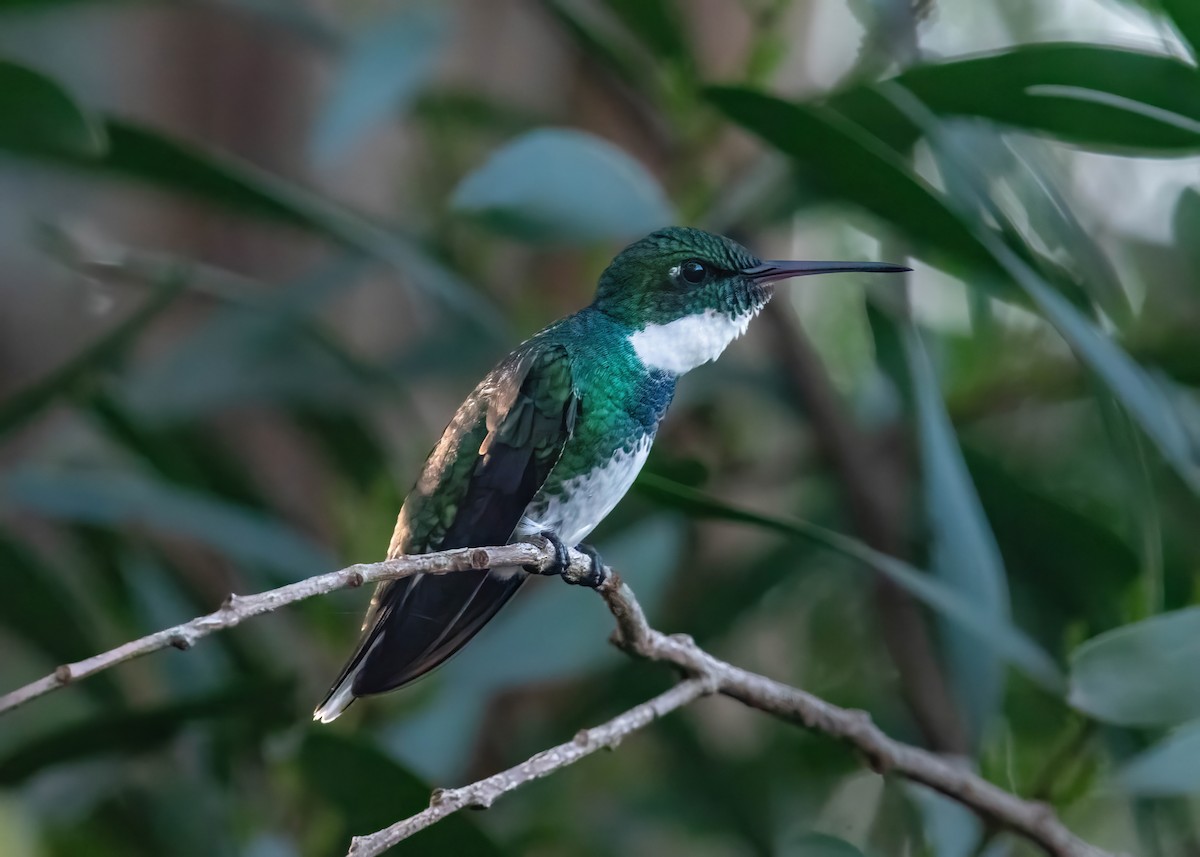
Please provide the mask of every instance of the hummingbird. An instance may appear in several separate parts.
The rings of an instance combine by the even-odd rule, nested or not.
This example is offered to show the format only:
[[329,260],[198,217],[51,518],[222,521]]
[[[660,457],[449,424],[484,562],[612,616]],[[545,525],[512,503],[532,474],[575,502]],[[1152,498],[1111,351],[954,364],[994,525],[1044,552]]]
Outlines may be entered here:
[[[557,560],[547,573],[561,573],[568,564],[566,547],[576,545],[593,559],[590,586],[601,582],[599,557],[583,541],[627,493],[641,469],[682,374],[717,358],[772,298],[775,283],[790,278],[838,272],[904,272],[910,268],[871,262],[762,261],[733,239],[688,227],[667,227],[624,248],[601,274],[593,303],[534,334],[497,364],[460,406],[431,453],[401,508],[387,557],[510,542],[541,536],[554,546]],[[379,584],[373,596],[356,646],[313,717],[330,723],[357,698],[391,691],[421,678],[464,647],[537,569],[467,570],[448,575],[417,575]]]

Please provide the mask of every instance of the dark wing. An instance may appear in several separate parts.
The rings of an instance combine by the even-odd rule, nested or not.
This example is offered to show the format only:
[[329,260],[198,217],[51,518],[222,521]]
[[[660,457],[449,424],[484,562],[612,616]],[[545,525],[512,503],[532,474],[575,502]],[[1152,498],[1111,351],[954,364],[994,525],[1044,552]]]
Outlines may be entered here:
[[[464,404],[426,463],[421,479],[406,500],[389,555],[509,542],[524,510],[545,481],[572,432],[579,403],[572,380],[568,355],[562,346],[536,347],[498,367]],[[333,696],[349,678],[354,697],[379,693],[399,687],[427,673],[462,648],[513,595],[527,575],[519,571],[502,576],[483,570],[400,579],[380,586],[370,608],[359,645],[329,694]]]

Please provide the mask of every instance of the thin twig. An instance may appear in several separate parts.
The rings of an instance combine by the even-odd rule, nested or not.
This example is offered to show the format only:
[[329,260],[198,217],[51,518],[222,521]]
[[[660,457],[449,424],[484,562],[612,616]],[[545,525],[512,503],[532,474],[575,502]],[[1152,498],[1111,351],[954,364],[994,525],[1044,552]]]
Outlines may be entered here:
[[[598,727],[580,733],[573,742],[548,750],[505,772],[458,789],[435,792],[428,809],[375,834],[355,838],[350,853],[354,857],[375,854],[465,806],[487,806],[500,795],[576,761],[705,694],[717,692],[782,719],[843,740],[860,750],[878,773],[894,773],[929,786],[1043,848],[1051,857],[1114,857],[1072,834],[1045,803],[1024,800],[982,779],[968,769],[929,752],[891,739],[875,726],[866,712],[841,708],[801,690],[739,668],[708,654],[686,635],[666,635],[650,627],[637,599],[616,573],[606,568],[604,581],[597,589],[617,621],[614,643],[632,656],[674,664],[690,676],[675,688]],[[68,684],[131,659],[172,646],[185,650],[205,636],[303,599],[343,589],[420,573],[439,574],[473,569],[530,566],[549,569],[555,550],[547,544],[521,543],[506,546],[466,548],[354,566],[251,596],[230,596],[220,610],[123,645],[80,662],[61,666],[48,676],[0,697],[1,713]],[[591,572],[592,558],[572,549],[564,578],[577,583]]]
[[[537,544],[520,543],[499,547],[464,548],[422,555],[404,556],[377,563],[356,565],[257,594],[246,596],[230,595],[217,611],[126,643],[111,650],[77,662],[58,666],[52,673],[0,697],[0,714],[67,685],[132,659],[170,647],[185,650],[213,632],[234,627],[247,619],[305,599],[339,590],[423,573],[438,574],[474,569],[512,567],[526,565],[547,566],[553,554]],[[590,570],[590,558],[576,552],[571,569],[579,575]]]
[[347,857],[374,857],[421,830],[466,807],[487,808],[499,797],[533,780],[546,776],[603,748],[613,748],[631,733],[713,691],[712,681],[697,678],[683,681],[664,693],[623,713],[602,725],[580,731],[571,741],[546,750],[511,768],[461,788],[435,791],[428,808],[417,814],[369,835],[353,838]]

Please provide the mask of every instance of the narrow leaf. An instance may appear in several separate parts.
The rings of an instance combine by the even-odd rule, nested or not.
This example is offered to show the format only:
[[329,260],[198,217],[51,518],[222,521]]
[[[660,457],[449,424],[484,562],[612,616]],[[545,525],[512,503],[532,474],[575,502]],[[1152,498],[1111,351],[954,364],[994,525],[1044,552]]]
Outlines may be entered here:
[[1161,0],[1162,7],[1168,13],[1180,34],[1190,47],[1194,58],[1200,58],[1200,5],[1192,0]]
[[896,149],[907,149],[921,134],[921,129],[882,93],[888,85],[901,85],[939,116],[974,116],[1038,132],[1099,151],[1151,150],[1160,154],[1190,154],[1200,149],[1200,71],[1172,57],[1126,49],[1078,43],[1051,43],[1022,46],[991,54],[917,66],[884,83],[852,87],[830,97],[828,106],[860,125]]
[[635,484],[644,493],[667,506],[680,509],[692,515],[746,523],[816,544],[853,559],[888,577],[936,612],[954,622],[956,626],[990,645],[1004,660],[1020,670],[1041,686],[1056,693],[1063,689],[1063,679],[1053,659],[1016,627],[983,611],[931,575],[889,555],[876,551],[854,539],[802,519],[778,517],[751,511],[725,503],[713,497],[651,474],[643,473]]
[[[925,506],[931,550],[931,572],[993,623],[1001,626],[1010,620],[1008,584],[999,549],[967,469],[954,431],[941,398],[939,386],[920,339],[910,325],[904,332],[904,348],[914,394]],[[1001,703],[1004,685],[1003,667],[992,647],[943,618],[947,638],[945,647],[957,700],[965,713],[974,740],[978,742]]]
[[607,0],[607,5],[616,15],[653,53],[656,58],[670,60],[691,68],[694,64],[686,37],[685,24],[671,0]]
[[0,149],[40,154],[92,157],[101,155],[105,147],[105,136],[101,124],[83,109],[53,80],[23,66],[0,60]]

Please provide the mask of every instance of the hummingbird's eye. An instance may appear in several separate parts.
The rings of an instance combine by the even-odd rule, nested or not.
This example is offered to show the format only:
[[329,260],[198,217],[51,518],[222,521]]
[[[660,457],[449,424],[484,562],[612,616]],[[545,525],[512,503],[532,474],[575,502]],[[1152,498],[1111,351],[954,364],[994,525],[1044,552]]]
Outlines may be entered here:
[[707,278],[707,270],[701,262],[694,260],[683,262],[679,269],[680,275],[684,281],[692,285],[699,285]]

